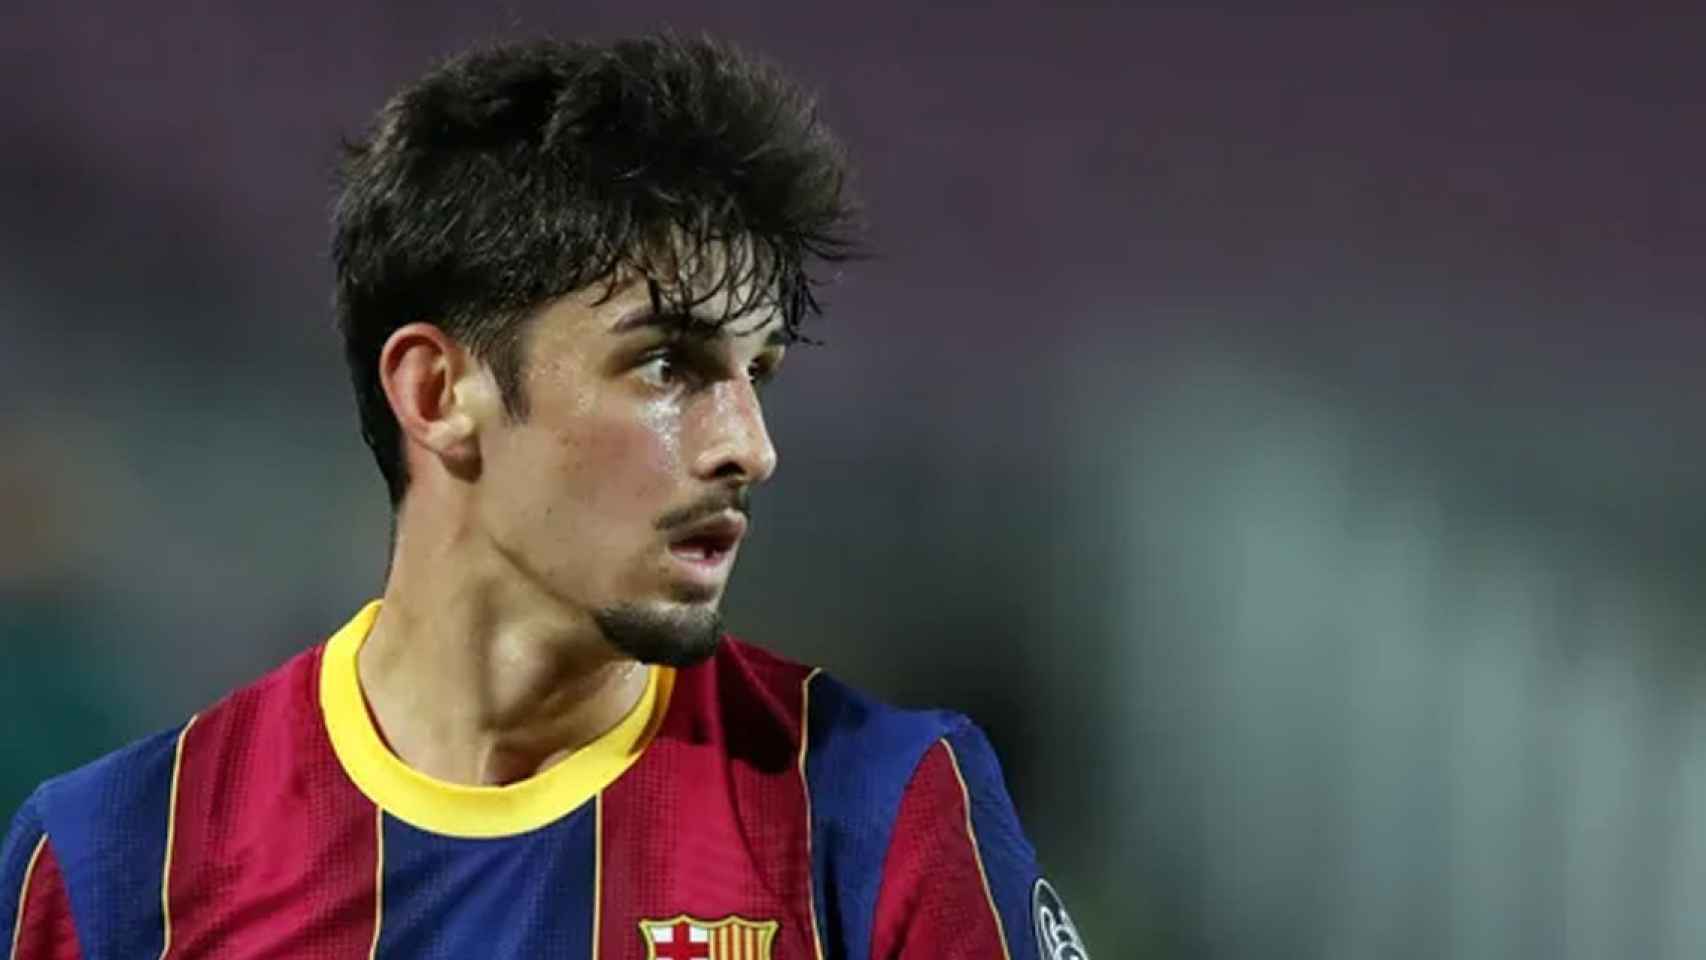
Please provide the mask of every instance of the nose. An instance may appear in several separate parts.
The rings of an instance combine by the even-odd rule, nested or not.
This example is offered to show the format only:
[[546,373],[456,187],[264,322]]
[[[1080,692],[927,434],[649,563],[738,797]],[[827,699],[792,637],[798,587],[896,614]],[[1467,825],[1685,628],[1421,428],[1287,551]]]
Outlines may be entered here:
[[707,440],[696,461],[695,472],[703,480],[740,480],[749,485],[760,485],[773,474],[777,466],[777,454],[768,434],[759,398],[751,382],[742,376],[717,383],[712,389],[708,413]]

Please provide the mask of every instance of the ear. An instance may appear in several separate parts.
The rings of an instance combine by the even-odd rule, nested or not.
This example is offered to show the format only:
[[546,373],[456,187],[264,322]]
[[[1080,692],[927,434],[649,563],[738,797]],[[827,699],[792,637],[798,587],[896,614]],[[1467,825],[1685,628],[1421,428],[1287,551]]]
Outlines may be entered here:
[[431,452],[452,472],[465,477],[477,474],[480,458],[478,435],[490,398],[485,371],[466,348],[436,326],[428,323],[411,323],[394,331],[383,346],[379,359],[381,383],[406,442]]

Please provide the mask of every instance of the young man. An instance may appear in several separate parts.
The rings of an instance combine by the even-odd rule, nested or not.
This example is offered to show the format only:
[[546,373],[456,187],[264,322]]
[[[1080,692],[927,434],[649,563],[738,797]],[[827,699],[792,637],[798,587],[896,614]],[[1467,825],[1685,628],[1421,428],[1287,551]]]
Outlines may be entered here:
[[830,958],[1081,958],[1083,948],[1023,836],[987,742],[965,718],[885,708],[829,678],[723,635],[717,608],[745,530],[749,494],[777,468],[757,394],[816,307],[807,265],[846,253],[842,161],[805,99],[772,72],[713,43],[654,38],[600,47],[548,43],[483,51],[450,61],[389,102],[345,164],[334,242],[338,309],[363,429],[391,492],[396,534],[385,592],[322,644],[179,726],[40,787],[18,814],[0,860],[0,920],[17,958],[554,957],[614,960],[826,960]]

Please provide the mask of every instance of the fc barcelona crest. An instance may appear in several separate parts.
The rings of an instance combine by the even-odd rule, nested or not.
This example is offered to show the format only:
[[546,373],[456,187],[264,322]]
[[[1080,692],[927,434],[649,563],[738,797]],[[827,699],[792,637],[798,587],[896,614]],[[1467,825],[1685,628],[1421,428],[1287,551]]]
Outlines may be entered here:
[[772,960],[772,943],[780,927],[778,920],[756,921],[731,915],[715,921],[703,920],[683,914],[667,920],[640,920],[640,927],[647,946],[647,960]]

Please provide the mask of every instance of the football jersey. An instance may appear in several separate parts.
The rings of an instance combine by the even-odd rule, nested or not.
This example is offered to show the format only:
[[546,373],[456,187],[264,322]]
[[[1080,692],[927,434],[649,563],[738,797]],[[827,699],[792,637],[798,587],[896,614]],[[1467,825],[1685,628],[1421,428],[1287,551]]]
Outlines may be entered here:
[[654,666],[641,701],[616,727],[566,759],[512,786],[467,786],[438,781],[407,766],[389,750],[372,720],[357,678],[357,653],[378,612],[375,601],[328,640],[180,725],[40,786],[17,814],[0,857],[0,931],[10,931],[14,960],[333,958],[602,958],[606,960],[820,960],[882,958],[1078,960],[1082,948],[1026,841],[986,738],[962,716],[885,707],[827,676],[729,637],[707,662],[681,670]]

